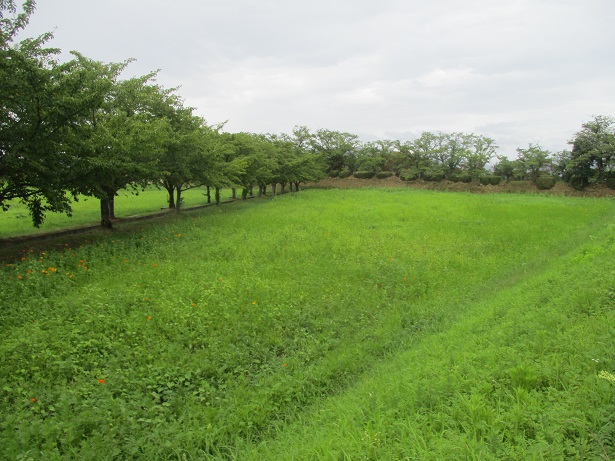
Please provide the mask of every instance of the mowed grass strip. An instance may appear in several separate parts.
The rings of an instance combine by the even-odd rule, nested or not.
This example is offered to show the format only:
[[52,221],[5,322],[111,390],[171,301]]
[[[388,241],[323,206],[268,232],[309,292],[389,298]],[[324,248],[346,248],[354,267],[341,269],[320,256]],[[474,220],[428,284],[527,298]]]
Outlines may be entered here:
[[[491,304],[501,297],[512,299],[516,289],[546,297],[552,290],[529,282],[548,276],[555,292],[579,277],[556,270],[584,245],[591,254],[612,256],[613,201],[553,197],[455,194],[386,189],[335,191],[312,190],[268,200],[236,203],[150,225],[131,233],[115,233],[94,244],[47,254],[25,254],[21,262],[2,268],[0,368],[2,416],[0,442],[9,457],[28,456],[38,459],[178,459],[271,459],[309,449],[313,459],[337,459],[342,456],[394,459],[409,448],[410,433],[423,440],[424,453],[460,445],[469,453],[493,433],[478,427],[491,422],[487,417],[462,420],[462,413],[444,413],[472,395],[504,395],[513,374],[525,391],[544,393],[557,382],[539,374],[531,356],[513,359],[526,341],[513,330],[505,332],[511,345],[505,362],[497,362],[503,346],[479,348],[485,357],[463,356],[464,346],[482,341],[481,324],[525,308],[526,302]],[[609,383],[595,377],[595,367],[588,371],[602,395],[582,413],[564,406],[560,414],[581,421],[587,433],[601,434],[598,425]],[[534,435],[521,423],[507,426],[507,440],[494,452],[529,453]],[[383,421],[343,416],[361,414],[365,406],[362,382],[375,389]],[[381,392],[411,377],[417,384],[412,399],[387,401]],[[575,432],[554,444],[598,454],[599,443]],[[440,407],[443,428],[428,432],[432,421],[412,423],[414,417]],[[561,370],[584,377],[587,371],[577,362],[562,362]],[[484,387],[490,372],[500,383],[491,394]],[[450,424],[465,426],[451,443],[442,434],[451,434]],[[383,431],[384,425],[404,423],[405,430],[394,433]],[[554,320],[539,327],[554,334],[562,327]],[[607,266],[599,287],[614,279],[612,266]],[[322,427],[316,438],[306,437],[303,428]],[[398,377],[387,363],[406,363]],[[333,412],[331,421],[314,418],[322,411]],[[490,409],[492,400],[469,402]],[[585,353],[598,356],[589,339]],[[608,367],[608,353],[597,358]],[[604,262],[587,258],[588,267]],[[569,388],[561,384],[555,389],[566,394]],[[528,327],[528,339],[539,328]],[[332,443],[337,430],[342,442]],[[433,376],[435,391],[427,384]]]
[[[95,225],[100,223],[100,201],[91,197],[79,197],[77,201],[72,202],[73,212],[71,216],[57,213],[48,213],[42,225],[38,228],[33,227],[30,215],[26,206],[16,200],[12,201],[8,210],[0,213],[0,239],[4,238],[37,234],[60,230],[70,227],[77,227]],[[122,218],[159,212],[168,206],[166,190],[157,188],[152,186],[144,190],[133,191],[121,190],[115,198],[115,210],[117,218]],[[182,207],[192,207],[207,204],[206,192],[205,188],[193,188],[182,193]],[[221,200],[228,200],[231,196],[230,190],[224,190],[221,195]],[[213,189],[211,195],[213,201]]]

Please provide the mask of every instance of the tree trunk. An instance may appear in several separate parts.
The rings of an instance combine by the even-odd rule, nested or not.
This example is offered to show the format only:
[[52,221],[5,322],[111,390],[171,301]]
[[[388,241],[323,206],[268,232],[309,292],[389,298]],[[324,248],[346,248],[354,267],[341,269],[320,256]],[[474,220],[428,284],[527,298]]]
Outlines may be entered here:
[[110,219],[114,219],[116,218],[114,208],[114,203],[115,193],[113,192],[108,192],[107,195],[108,195],[109,213],[109,217]]
[[296,181],[298,182],[295,182],[295,191],[298,192],[299,190],[299,186],[300,182]]
[[100,199],[101,221],[101,227],[108,229],[112,229],[112,224],[110,214],[110,209],[108,196],[104,198]]
[[272,183],[272,196],[275,197],[276,195],[277,183]]
[[249,190],[249,194],[251,198],[252,197],[254,196],[253,189],[253,184],[250,184]]
[[243,188],[242,193],[242,200],[246,200],[249,192],[249,189],[245,188]]
[[234,188],[232,188],[232,199],[236,199],[236,189]]
[[211,202],[211,193],[210,186],[206,186],[206,190],[207,202],[209,205]]
[[285,190],[286,182],[281,182],[280,184],[281,188],[280,193],[283,194],[285,193]]
[[167,191],[168,195],[168,208],[171,209],[175,209],[174,188],[175,190],[174,186],[164,186]]
[[218,204],[220,203],[220,189],[221,188],[217,187],[215,189],[215,203]]
[[181,206],[181,199],[182,201],[181,194],[182,192],[181,187],[177,187],[176,190],[176,203],[175,210],[178,214],[180,212]]

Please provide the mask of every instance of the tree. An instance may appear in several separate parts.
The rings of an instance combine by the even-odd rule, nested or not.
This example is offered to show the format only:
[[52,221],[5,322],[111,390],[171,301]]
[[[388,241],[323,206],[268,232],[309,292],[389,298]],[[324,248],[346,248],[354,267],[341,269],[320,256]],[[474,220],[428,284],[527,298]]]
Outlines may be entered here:
[[505,156],[496,156],[498,162],[494,165],[494,171],[495,175],[503,177],[508,182],[513,178],[515,170],[515,162],[510,160]]
[[541,172],[551,172],[552,166],[551,153],[540,146],[536,144],[529,144],[528,149],[517,148],[518,158],[518,166],[522,174],[530,179],[534,184],[536,181]]
[[[101,207],[101,226],[107,228],[111,228],[114,215],[113,199],[119,190],[128,187],[144,187],[160,177],[159,160],[169,135],[169,119],[160,113],[161,100],[169,93],[156,85],[149,84],[155,73],[115,82],[99,110],[92,111],[87,120],[83,121],[80,132],[82,141],[79,152],[82,176],[76,186],[81,193],[99,198]],[[92,63],[93,67],[104,64]]]
[[569,142],[572,146],[571,156],[568,167],[570,171],[570,177],[585,185],[591,182],[604,182],[615,170],[615,118],[604,116],[595,116],[594,119],[582,125],[582,130],[577,133],[574,139]]
[[353,134],[334,131],[323,129],[319,129],[312,140],[312,149],[316,152],[323,156],[327,163],[328,171],[338,171],[347,166],[352,171],[355,166],[356,154],[360,143],[358,137]]
[[462,162],[464,170],[468,172],[474,178],[478,177],[485,172],[485,165],[488,164],[496,153],[498,147],[493,139],[480,135],[472,134],[464,135],[465,139],[465,146],[466,148],[465,157]]
[[42,224],[46,211],[71,213],[69,192],[76,193],[75,183],[77,179],[75,144],[79,139],[76,132],[82,120],[98,108],[111,86],[111,77],[118,67],[109,66],[101,73],[93,72],[88,60],[79,54],[73,54],[73,59],[61,64],[54,59],[59,50],[43,47],[52,36],[48,33],[33,39],[26,39],[17,44],[11,43],[16,32],[25,26],[28,16],[33,10],[35,2],[26,2],[23,12],[13,21],[4,17],[6,11],[14,11],[13,2],[0,2],[2,9],[0,55],[0,205],[5,211],[16,198],[28,206],[35,227]]

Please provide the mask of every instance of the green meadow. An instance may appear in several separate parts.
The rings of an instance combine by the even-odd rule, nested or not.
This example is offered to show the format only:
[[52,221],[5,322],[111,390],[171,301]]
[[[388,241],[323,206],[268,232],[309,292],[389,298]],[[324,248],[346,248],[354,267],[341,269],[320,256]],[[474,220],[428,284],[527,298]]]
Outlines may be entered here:
[[[98,233],[80,246],[67,242],[63,251],[27,251],[0,269],[0,459],[16,460],[615,460],[615,221],[615,200],[550,196],[454,193],[399,189],[308,190],[271,198],[237,202],[146,222],[120,224],[115,231]],[[0,214],[1,236],[14,235],[13,221]]]

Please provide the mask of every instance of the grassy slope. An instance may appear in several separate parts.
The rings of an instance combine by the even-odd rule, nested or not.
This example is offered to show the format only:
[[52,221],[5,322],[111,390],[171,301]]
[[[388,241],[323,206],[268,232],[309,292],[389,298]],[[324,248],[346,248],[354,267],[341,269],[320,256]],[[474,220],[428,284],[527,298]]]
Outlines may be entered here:
[[380,191],[317,191],[206,211],[199,217],[189,217],[62,255],[36,255],[3,271],[1,326],[6,335],[0,346],[0,379],[5,384],[0,400],[6,409],[0,441],[14,453],[45,451],[47,457],[112,457],[153,459],[177,456],[273,459],[358,458],[397,459],[403,456],[470,458],[542,456],[549,459],[599,453],[600,446],[588,432],[606,437],[604,416],[613,412],[610,383],[596,379],[597,369],[613,367],[612,337],[613,235],[613,203],[605,200],[469,195],[384,190]]

